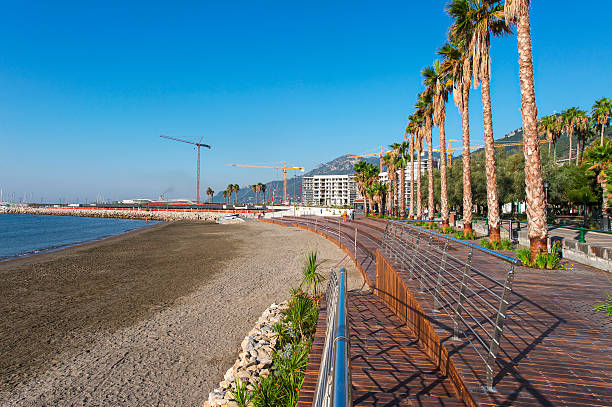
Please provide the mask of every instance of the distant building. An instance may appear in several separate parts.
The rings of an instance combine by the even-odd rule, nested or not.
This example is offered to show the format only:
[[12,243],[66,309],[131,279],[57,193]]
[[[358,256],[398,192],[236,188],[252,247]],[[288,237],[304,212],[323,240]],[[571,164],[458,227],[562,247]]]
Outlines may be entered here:
[[357,189],[357,185],[353,178],[353,175],[319,175],[308,177],[303,177],[303,182],[302,191],[305,204],[325,206],[330,206],[334,205],[338,206],[349,205],[353,205],[355,199],[360,197]]

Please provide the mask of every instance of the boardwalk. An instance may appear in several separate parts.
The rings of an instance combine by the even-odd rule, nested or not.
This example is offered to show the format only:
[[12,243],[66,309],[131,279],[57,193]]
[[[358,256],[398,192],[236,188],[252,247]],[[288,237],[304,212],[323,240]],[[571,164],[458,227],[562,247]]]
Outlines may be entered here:
[[[484,391],[484,364],[467,341],[453,341],[453,323],[444,312],[433,313],[433,297],[429,291],[421,292],[417,281],[402,273],[400,264],[394,264],[403,280],[422,306],[460,373],[474,400],[480,405],[519,405],[532,406],[571,405],[612,406],[612,327],[604,318],[590,312],[594,299],[603,298],[606,287],[610,287],[609,274],[592,269],[582,268],[577,271],[541,272],[517,268],[513,293],[511,299],[495,375],[496,394]],[[317,231],[339,238],[345,246],[355,252],[354,232],[357,227],[357,256],[370,280],[376,282],[376,269],[366,254],[375,253],[386,226],[383,221],[362,218],[345,225],[338,225],[336,220],[294,218],[282,220],[288,224],[316,225]],[[503,281],[509,265],[481,252],[474,252],[473,264],[495,279]],[[381,400],[379,404],[358,400],[366,405],[400,405],[401,394],[411,395],[414,388],[399,387],[394,396],[384,396],[389,403],[382,403],[384,388],[379,388]],[[355,398],[370,394],[373,401],[374,389],[363,382],[354,379]],[[467,248],[457,243],[452,249],[452,255],[458,258],[467,258]],[[389,373],[380,368],[377,372],[382,382]],[[357,330],[352,345],[367,331]],[[372,300],[369,305],[375,304],[384,315],[385,306]],[[385,359],[389,366],[393,366],[394,358]],[[352,316],[357,327],[360,320]]]

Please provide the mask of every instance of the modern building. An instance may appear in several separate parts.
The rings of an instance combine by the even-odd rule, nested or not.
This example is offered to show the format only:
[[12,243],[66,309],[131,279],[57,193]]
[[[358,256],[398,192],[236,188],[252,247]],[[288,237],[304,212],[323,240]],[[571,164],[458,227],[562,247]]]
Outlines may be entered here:
[[304,203],[312,205],[331,206],[353,205],[355,199],[360,197],[357,189],[357,185],[353,178],[352,174],[347,174],[343,175],[317,175],[309,177],[303,177],[303,184],[302,188]]

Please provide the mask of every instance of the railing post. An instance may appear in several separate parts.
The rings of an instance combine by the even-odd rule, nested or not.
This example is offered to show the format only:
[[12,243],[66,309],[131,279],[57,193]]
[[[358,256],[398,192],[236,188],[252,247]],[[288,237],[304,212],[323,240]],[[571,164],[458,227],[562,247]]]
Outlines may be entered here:
[[460,340],[459,335],[459,322],[461,319],[461,314],[463,310],[463,305],[467,288],[466,281],[467,283],[467,277],[471,266],[472,256],[472,248],[468,253],[466,262],[464,268],[461,284],[460,293],[456,309],[456,317],[454,320],[454,329],[453,340]]
[[443,251],[442,259],[438,273],[435,291],[434,292],[434,304],[433,311],[438,313],[438,308],[440,304],[440,290],[442,274],[445,270],[446,260],[448,248],[448,244],[446,241],[445,243]]
[[500,301],[493,333],[489,348],[486,364],[486,381],[487,391],[491,392],[495,392],[493,385],[493,368],[499,350],[501,337],[505,320],[514,277],[514,265],[511,265],[504,284],[504,290]]
[[357,260],[357,228],[355,225],[355,231],[354,246],[354,250],[355,260]]
[[585,236],[585,229],[581,227],[579,230],[579,237],[578,242],[582,243],[586,243]]
[[420,234],[417,232],[416,236],[413,243],[413,249],[411,263],[409,276],[409,280],[412,280],[413,278],[415,264],[415,260],[418,250],[418,246]]
[[[426,272],[427,271],[423,268],[419,274],[420,276],[420,286],[419,293],[424,293],[425,286],[424,279],[424,272]],[[433,236],[430,235],[428,241],[428,247],[430,253],[431,251]],[[429,258],[427,255],[425,258],[425,262],[429,263]]]

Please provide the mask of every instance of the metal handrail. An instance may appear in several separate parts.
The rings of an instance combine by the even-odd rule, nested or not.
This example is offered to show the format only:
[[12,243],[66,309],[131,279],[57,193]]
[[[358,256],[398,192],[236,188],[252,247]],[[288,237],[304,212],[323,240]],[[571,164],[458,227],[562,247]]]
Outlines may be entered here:
[[[469,247],[474,248],[501,259],[510,263],[519,265],[522,264],[517,258],[510,257],[497,252],[493,250],[487,249],[479,245],[449,236],[435,232],[431,230],[418,227],[413,225],[408,225],[411,227],[416,228],[425,233],[431,234],[437,237],[441,238],[457,243],[465,245]],[[397,222],[405,223],[408,221],[402,220]]]
[[327,322],[324,345],[316,390],[313,405],[317,407],[352,407],[351,391],[352,383],[350,373],[350,348],[348,327],[346,271],[341,267],[338,278],[335,271],[331,271],[326,295],[327,305]]
[[[434,295],[432,312],[443,312],[453,321],[454,329],[453,338],[458,340],[461,335],[471,344],[477,354],[484,363],[486,370],[486,390],[494,392],[493,376],[508,305],[514,274],[515,259],[444,235],[419,228],[404,222],[392,221],[387,223],[379,250],[389,261],[397,266],[397,270],[410,280],[417,280],[419,287],[419,293]],[[509,271],[503,284],[472,265],[472,253],[474,248],[490,254],[509,263]],[[465,261],[448,254],[449,242],[456,242],[468,246],[469,252]]]

